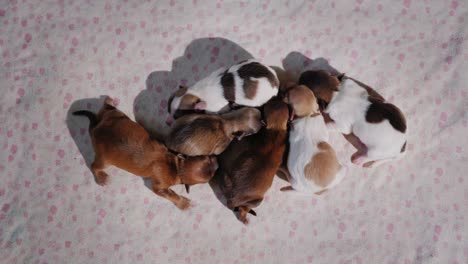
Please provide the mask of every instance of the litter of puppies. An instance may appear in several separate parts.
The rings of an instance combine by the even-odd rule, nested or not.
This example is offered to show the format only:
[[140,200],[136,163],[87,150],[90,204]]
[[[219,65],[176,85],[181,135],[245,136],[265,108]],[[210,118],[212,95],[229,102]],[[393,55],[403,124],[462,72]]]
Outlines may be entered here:
[[329,142],[329,131],[338,131],[358,150],[349,158],[354,165],[365,167],[375,167],[385,162],[401,158],[406,152],[407,129],[404,114],[394,105],[389,103],[371,87],[344,74],[334,75],[322,70],[303,72],[297,80],[279,67],[265,65],[255,60],[247,60],[226,68],[221,68],[189,87],[182,86],[170,96],[168,106],[170,117],[175,120],[168,135],[163,142],[153,139],[143,127],[129,118],[115,107],[111,98],[107,98],[98,114],[87,111],[77,111],[73,114],[89,118],[89,132],[96,155],[91,169],[99,185],[107,184],[109,177],[104,168],[113,165],[141,177],[152,179],[152,190],[184,211],[191,206],[189,199],[174,192],[170,187],[179,184],[185,185],[188,193],[190,185],[207,183],[214,178],[219,182],[221,191],[226,199],[228,208],[238,213],[238,219],[245,224],[249,223],[248,214],[257,215],[253,209],[259,206],[272,184],[275,174],[281,170],[289,183],[281,191],[293,191],[317,195],[335,186],[346,176],[347,166],[339,163],[334,147]]

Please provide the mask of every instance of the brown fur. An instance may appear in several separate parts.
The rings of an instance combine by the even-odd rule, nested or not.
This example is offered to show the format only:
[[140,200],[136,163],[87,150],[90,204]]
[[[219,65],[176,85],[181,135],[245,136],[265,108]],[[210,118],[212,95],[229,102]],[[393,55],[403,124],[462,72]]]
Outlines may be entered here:
[[107,98],[103,106],[97,115],[87,111],[79,111],[73,114],[78,115],[85,115],[91,119],[89,131],[95,153],[95,159],[91,166],[93,172],[99,185],[105,185],[108,181],[109,175],[103,170],[109,166],[113,165],[141,177],[152,179],[153,190],[156,194],[169,200],[182,210],[190,207],[190,200],[175,193],[168,187],[178,184],[190,185],[209,182],[218,166],[215,156],[204,156],[188,158],[184,160],[173,154],[160,142],[150,138],[149,134],[138,124],[129,119],[126,115],[114,107],[111,99]]
[[226,71],[222,73],[221,80],[221,84],[223,88],[224,97],[225,97],[228,102],[235,102],[235,82],[234,77],[232,73],[228,73],[227,70]]
[[366,115],[366,121],[370,123],[380,123],[385,119],[389,120],[390,124],[397,130],[405,134],[407,128],[406,125],[406,121],[404,116],[400,110],[395,105],[391,104],[378,100],[376,100],[370,97],[369,100],[371,104],[368,109]]
[[285,93],[287,89],[291,87],[292,86],[294,86],[297,81],[297,78],[294,73],[290,71],[286,71],[283,69],[279,67],[275,66],[270,66],[270,68],[274,69],[278,78],[279,82],[279,89],[280,93]]
[[316,97],[319,104],[321,110],[323,111],[331,100],[334,91],[338,91],[338,89],[340,82],[338,78],[323,70],[318,70],[314,71],[307,71],[301,74],[298,84],[304,85],[311,89]]
[[235,136],[239,138],[257,133],[261,126],[261,114],[259,110],[251,107],[245,107],[220,116],[212,114],[196,114],[186,115],[176,120],[172,126],[171,131],[166,141],[168,148],[174,151],[188,156],[209,155],[219,155],[227,148]]
[[174,97],[178,97],[182,96],[187,92],[188,88],[188,87],[183,86],[179,86],[179,89],[176,91],[169,97],[168,102],[168,110],[169,114],[171,111],[170,107],[171,107],[172,102],[174,98]]
[[243,79],[244,83],[243,87],[246,98],[250,99],[254,98],[257,92],[258,81],[249,80],[251,77],[256,78],[266,77],[270,83],[274,87],[279,87],[279,82],[275,75],[266,67],[261,64],[257,62],[251,62],[240,67],[238,70],[239,77]]
[[335,176],[341,168],[341,166],[338,161],[334,149],[326,142],[319,142],[317,145],[321,151],[312,157],[311,161],[304,167],[304,171],[306,179],[313,181],[317,185],[325,188],[327,186],[334,180]]
[[284,100],[293,107],[291,108],[294,110],[295,118],[300,118],[320,113],[319,107],[317,103],[316,98],[311,90],[303,85],[296,86],[288,90]]
[[233,142],[219,158],[220,165],[220,169],[217,174],[221,182],[221,189],[227,200],[227,207],[234,210],[239,210],[239,219],[246,224],[248,223],[247,215],[249,212],[254,213],[252,209],[258,206],[262,201],[265,194],[272,184],[274,176],[276,172],[281,164],[287,141],[287,125],[289,114],[288,106],[277,99],[271,99],[264,107],[264,115],[266,119],[267,125],[256,134],[241,141]]

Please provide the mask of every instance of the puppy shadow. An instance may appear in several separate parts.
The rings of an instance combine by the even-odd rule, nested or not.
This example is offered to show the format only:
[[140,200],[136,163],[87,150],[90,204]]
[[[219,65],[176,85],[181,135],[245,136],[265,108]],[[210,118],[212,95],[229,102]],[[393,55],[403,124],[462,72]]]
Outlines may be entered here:
[[338,75],[341,73],[337,69],[330,65],[328,61],[325,58],[321,57],[314,59],[309,58],[305,55],[299,52],[294,51],[289,53],[283,60],[283,69],[290,72],[294,74],[295,79],[297,80],[302,72],[309,70],[323,70],[327,71],[333,75]]
[[102,106],[106,97],[108,96],[103,95],[98,98],[89,98],[77,100],[73,102],[67,112],[66,121],[67,127],[71,136],[79,150],[84,160],[87,167],[89,168],[94,160],[95,154],[89,134],[89,119],[83,116],[74,116],[73,112],[81,110],[87,110],[96,114]]
[[252,55],[239,45],[229,40],[222,38],[201,38],[192,41],[186,48],[183,55],[173,60],[171,69],[167,71],[154,71],[146,78],[146,89],[140,92],[134,101],[134,110],[135,120],[140,124],[155,138],[162,139],[169,131],[169,127],[165,121],[169,117],[168,110],[168,99],[173,92],[181,85],[190,86],[219,68],[232,65],[240,61],[252,58]]

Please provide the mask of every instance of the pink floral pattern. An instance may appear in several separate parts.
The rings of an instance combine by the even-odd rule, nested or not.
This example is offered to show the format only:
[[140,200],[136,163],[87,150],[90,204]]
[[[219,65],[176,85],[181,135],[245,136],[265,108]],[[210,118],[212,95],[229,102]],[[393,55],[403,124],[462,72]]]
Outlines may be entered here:
[[[336,1],[238,1],[208,0],[176,1],[4,0],[0,5],[0,119],[1,151],[0,158],[0,253],[3,263],[462,263],[468,263],[468,198],[467,121],[468,3],[460,0]],[[249,226],[244,226],[218,200],[209,185],[193,187],[189,196],[198,205],[186,212],[179,211],[168,202],[154,195],[139,178],[114,168],[109,170],[111,177],[109,186],[101,187],[96,184],[87,166],[94,158],[87,131],[87,121],[70,115],[70,111],[81,109],[98,110],[104,94],[116,98],[121,109],[153,132],[165,132],[167,97],[180,84],[191,84],[215,69],[251,57],[299,72],[305,69],[331,66],[369,84],[404,111],[408,120],[409,134],[408,153],[405,159],[374,169],[351,168],[349,174],[339,186],[320,196],[312,197],[280,193],[279,188],[286,184],[278,178]],[[342,161],[346,162],[354,149],[335,133],[332,139]],[[182,193],[183,186],[175,189]]]

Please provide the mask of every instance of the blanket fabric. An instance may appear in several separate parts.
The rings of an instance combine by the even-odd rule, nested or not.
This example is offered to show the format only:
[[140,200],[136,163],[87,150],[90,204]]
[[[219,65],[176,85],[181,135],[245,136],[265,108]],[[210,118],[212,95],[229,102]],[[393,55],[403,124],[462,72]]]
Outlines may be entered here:
[[[307,1],[254,1],[204,0],[182,1],[0,0],[0,144],[0,252],[2,263],[468,263],[468,199],[467,121],[468,2],[459,0]],[[408,152],[404,159],[373,169],[364,169],[349,164],[349,158],[355,149],[339,135],[333,132],[331,141],[343,163],[350,165],[350,171],[341,184],[319,196],[306,196],[279,192],[285,182],[277,177],[249,226],[242,225],[224,205],[214,185],[193,186],[189,196],[197,205],[188,211],[180,211],[167,201],[155,195],[141,179],[116,168],[109,169],[110,183],[105,188],[96,184],[88,167],[94,156],[87,130],[88,122],[85,118],[71,116],[72,111],[86,109],[97,112],[106,94],[117,99],[120,109],[154,133],[166,133],[167,98],[181,84],[190,85],[216,69],[252,57],[271,65],[276,65],[298,73],[307,69],[326,69],[343,72],[372,86],[389,101],[400,107],[407,117],[409,133]],[[183,185],[174,189],[183,194]]]

